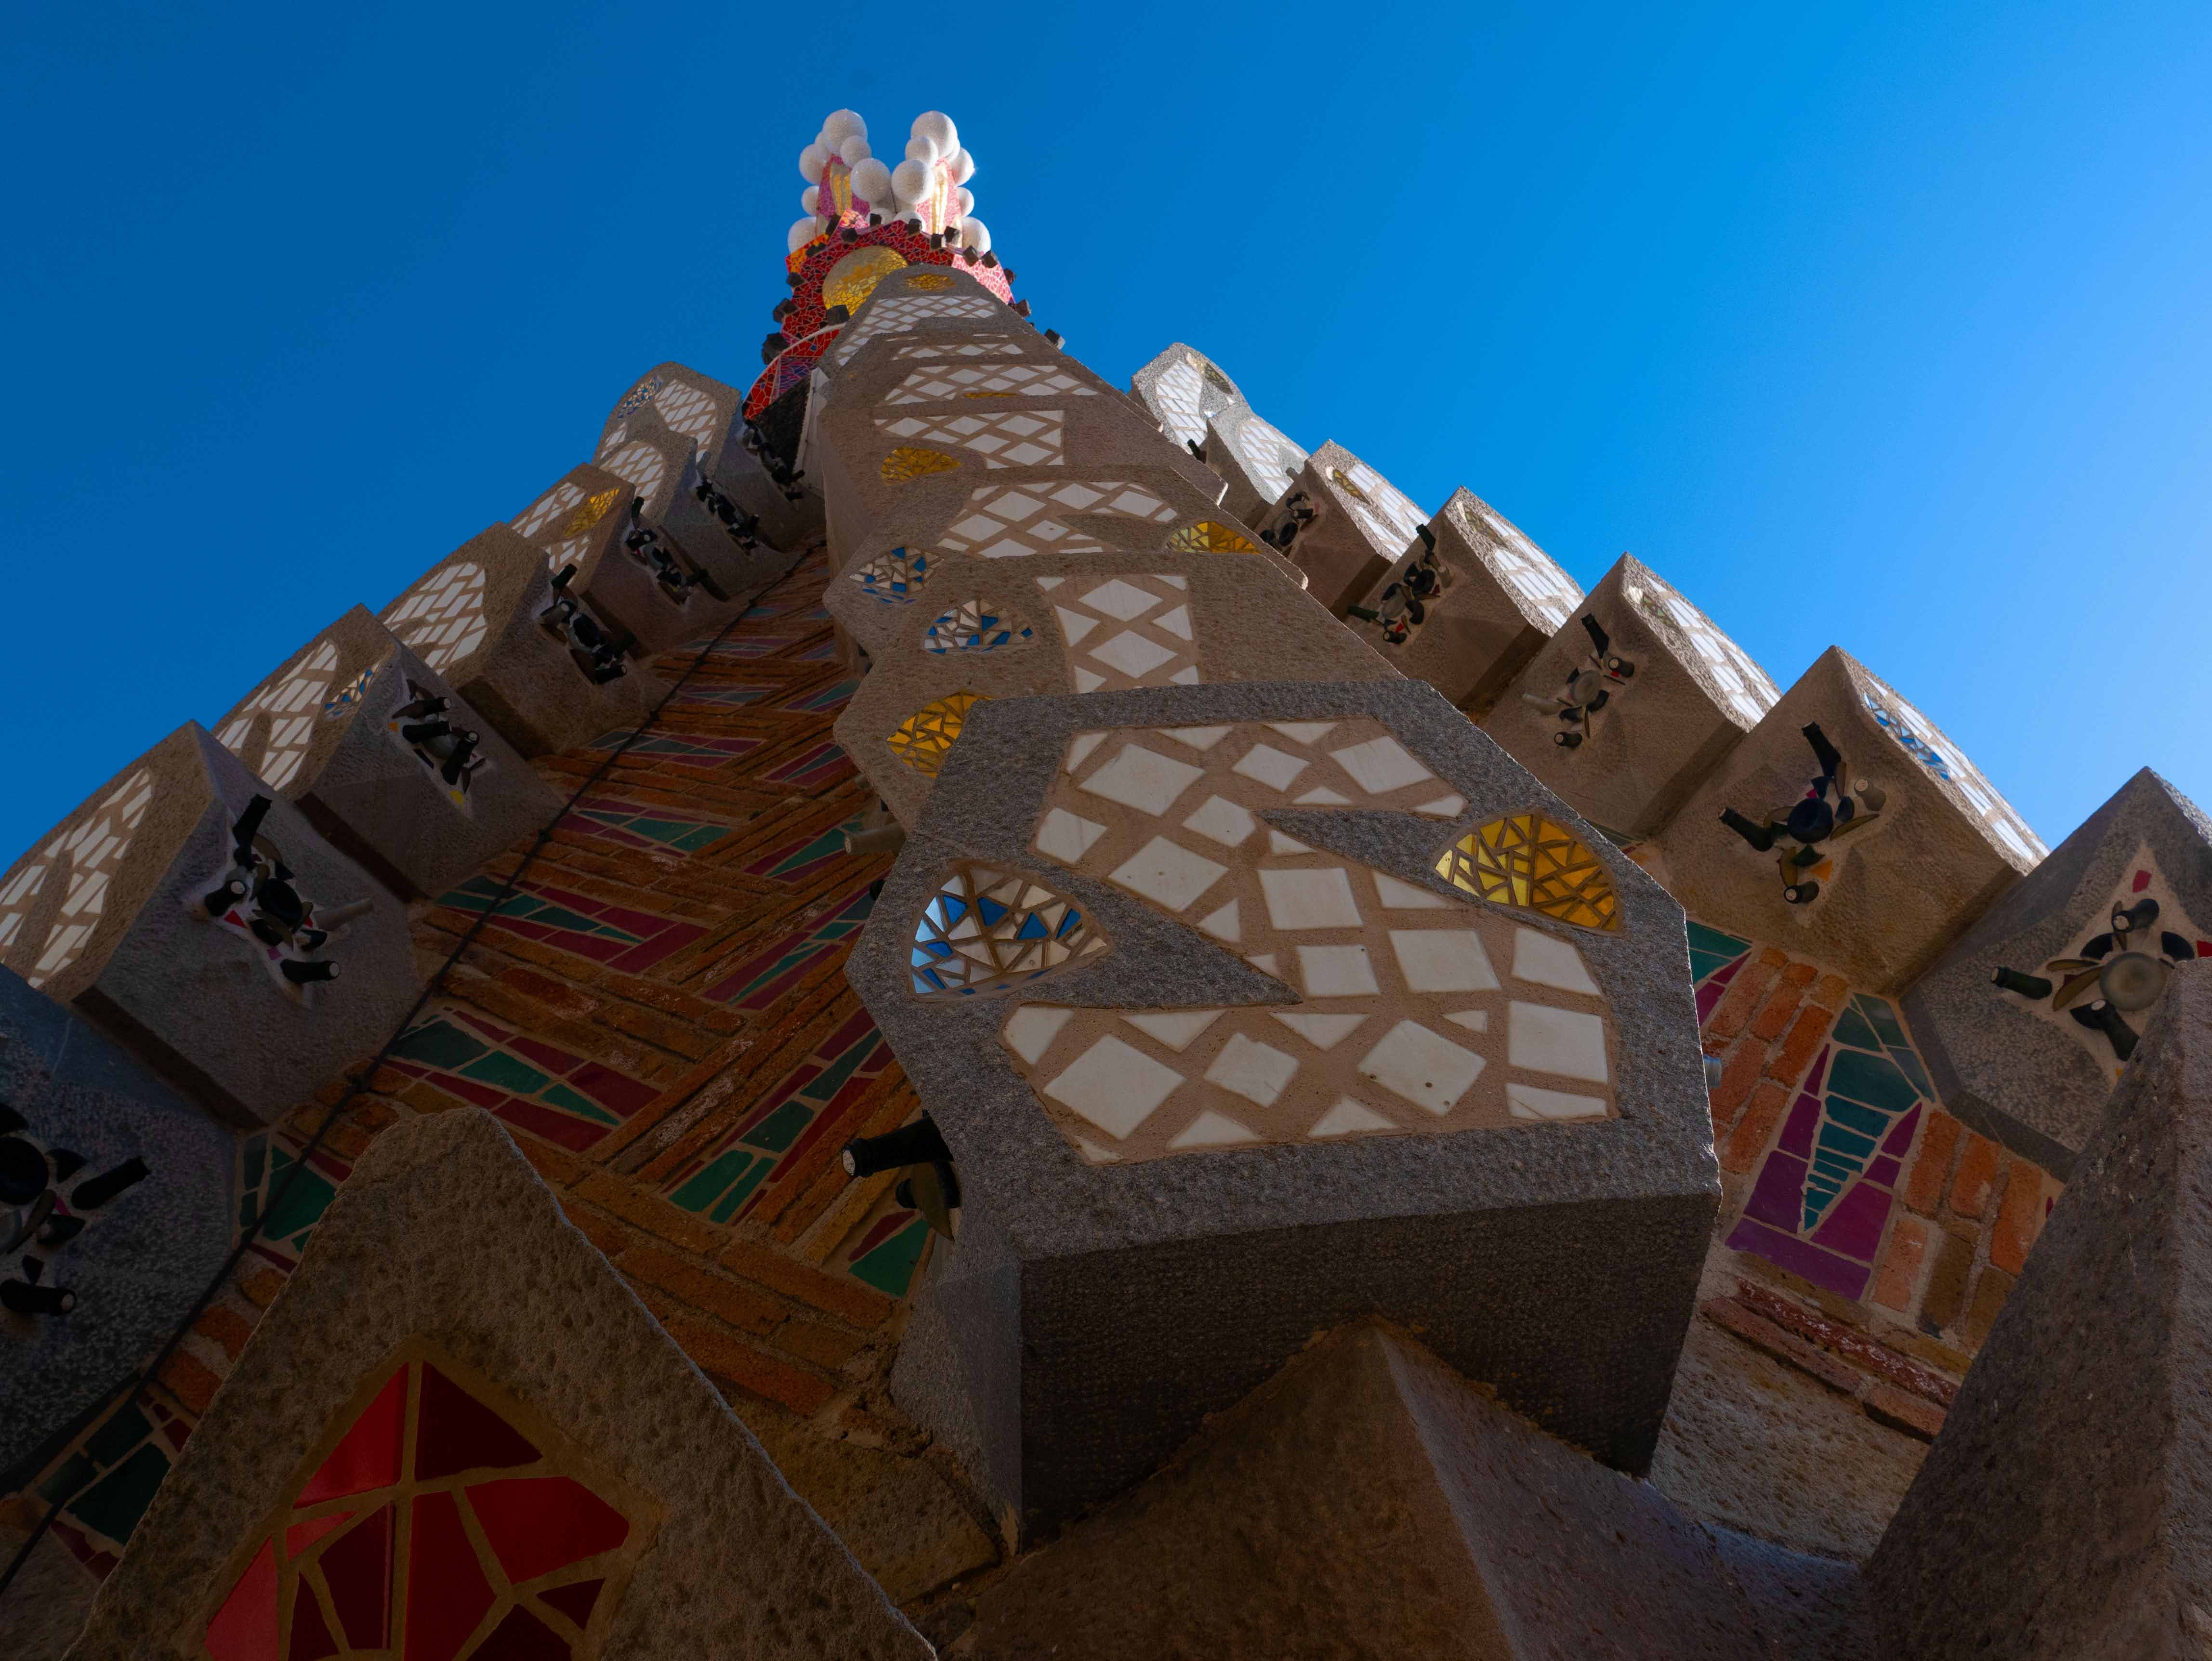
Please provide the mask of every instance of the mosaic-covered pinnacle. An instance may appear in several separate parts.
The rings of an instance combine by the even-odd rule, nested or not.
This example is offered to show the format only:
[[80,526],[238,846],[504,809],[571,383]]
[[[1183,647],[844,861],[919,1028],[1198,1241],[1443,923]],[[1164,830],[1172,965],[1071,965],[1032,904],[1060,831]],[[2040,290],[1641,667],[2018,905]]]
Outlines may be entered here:
[[974,196],[965,186],[975,170],[975,160],[960,143],[952,119],[939,111],[926,112],[914,119],[902,159],[894,166],[873,155],[864,120],[856,112],[841,108],[826,118],[820,133],[799,155],[799,171],[807,183],[799,200],[805,215],[788,228],[787,247],[795,253],[860,204],[867,214],[915,222],[929,235],[957,232],[958,245],[982,255],[992,247],[989,230],[973,213]]

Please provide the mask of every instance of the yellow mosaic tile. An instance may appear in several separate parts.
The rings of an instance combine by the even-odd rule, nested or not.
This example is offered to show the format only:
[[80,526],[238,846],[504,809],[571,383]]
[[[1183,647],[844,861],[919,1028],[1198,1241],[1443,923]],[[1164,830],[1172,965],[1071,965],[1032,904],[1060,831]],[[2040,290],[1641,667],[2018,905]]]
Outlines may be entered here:
[[841,259],[831,270],[823,285],[823,302],[825,307],[842,305],[855,311],[885,276],[907,265],[905,259],[891,247],[877,245],[860,249]]
[[1604,867],[1589,849],[1567,830],[1540,814],[1504,817],[1479,827],[1452,846],[1437,861],[1436,872],[1462,891],[1491,903],[1526,908],[1578,927],[1609,930],[1618,928],[1617,899]]
[[962,730],[966,715],[974,705],[984,700],[973,692],[960,691],[930,703],[911,715],[890,734],[886,741],[896,757],[926,777],[935,777]]
[[563,538],[581,534],[590,530],[601,521],[623,493],[620,486],[602,491],[593,496],[579,507],[568,522],[562,533]]
[[1211,520],[1202,520],[1177,531],[1168,539],[1167,547],[1173,551],[1200,553],[1256,552],[1256,546],[1238,531]]
[[960,465],[957,459],[937,450],[900,446],[886,454],[880,464],[880,474],[885,483],[896,484],[919,478],[957,470]]
[[915,274],[907,280],[906,288],[911,291],[938,292],[954,287],[954,279],[950,276],[940,272],[927,271]]

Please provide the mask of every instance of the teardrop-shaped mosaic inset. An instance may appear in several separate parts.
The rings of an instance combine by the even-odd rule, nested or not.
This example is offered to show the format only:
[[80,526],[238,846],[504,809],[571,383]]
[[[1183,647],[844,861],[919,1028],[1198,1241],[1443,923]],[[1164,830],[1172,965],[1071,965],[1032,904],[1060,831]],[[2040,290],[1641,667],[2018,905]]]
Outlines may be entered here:
[[877,599],[886,604],[909,604],[915,599],[916,591],[928,580],[928,557],[900,547],[857,567],[848,574],[849,579]]
[[973,996],[1005,991],[1103,950],[1106,942],[1070,902],[1024,877],[977,865],[956,870],[926,907],[915,925],[910,958],[914,990],[925,996]]
[[1611,931],[1618,927],[1617,899],[1605,868],[1590,849],[1571,832],[1540,814],[1526,814],[1504,817],[1480,826],[1452,845],[1437,861],[1435,871],[1461,890],[1491,903],[1525,908],[1579,927]]
[[1028,624],[981,599],[963,601],[936,618],[926,630],[921,642],[924,651],[938,655],[988,652],[1029,646],[1035,642],[1034,632]]
[[1200,553],[1247,553],[1258,551],[1255,545],[1240,532],[1211,520],[1201,520],[1175,532],[1167,540],[1167,548],[1173,551]]
[[960,464],[957,459],[933,449],[901,446],[884,456],[878,472],[886,484],[901,484],[918,478],[958,470]]
[[897,757],[923,776],[934,778],[961,733],[966,714],[976,703],[984,700],[979,695],[963,690],[933,702],[913,714],[890,734],[885,741]]

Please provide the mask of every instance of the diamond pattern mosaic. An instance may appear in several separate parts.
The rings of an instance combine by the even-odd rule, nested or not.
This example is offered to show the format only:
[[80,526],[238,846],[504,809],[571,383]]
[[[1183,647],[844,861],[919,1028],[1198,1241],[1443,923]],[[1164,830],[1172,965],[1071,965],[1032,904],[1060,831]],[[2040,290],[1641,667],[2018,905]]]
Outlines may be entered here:
[[[281,790],[297,776],[310,747],[315,717],[327,701],[340,660],[334,642],[319,641],[295,665],[264,683],[240,708],[239,714],[216,731],[216,739],[254,769],[269,784]],[[258,759],[246,756],[246,745],[258,715],[268,718],[268,729]]]
[[1345,453],[1329,470],[1328,479],[1345,496],[1352,514],[1370,543],[1393,561],[1413,539],[1424,516],[1418,507],[1371,468]]
[[1447,503],[1445,511],[1473,545],[1488,550],[1488,568],[1554,630],[1562,626],[1584,596],[1578,585],[1516,527],[1462,493],[1456,493]]
[[890,437],[963,448],[982,459],[987,467],[1060,465],[1064,462],[1063,441],[1064,412],[1059,410],[1012,410],[984,414],[969,414],[938,417],[908,417],[878,419],[878,429]]
[[1126,518],[1163,526],[1173,524],[1176,511],[1144,488],[1125,481],[1075,480],[1048,487],[1018,484],[987,485],[972,493],[966,514],[938,538],[942,547],[951,551],[992,558],[1022,557],[1039,552],[1093,553],[1106,551],[1104,543],[1062,522],[1066,514],[1088,514]]
[[970,359],[988,356],[1018,357],[1023,355],[1024,348],[1009,337],[978,334],[957,342],[934,341],[897,347],[893,356],[902,360]]
[[436,569],[405,593],[381,618],[386,626],[433,669],[441,672],[473,654],[483,643],[488,630],[483,612],[485,577],[483,568],[471,562],[458,562]]
[[1201,682],[1197,642],[1184,577],[1175,575],[1116,575],[1096,585],[1054,576],[1036,580],[1052,607],[1066,646],[1073,690],[1082,692]]
[[1145,1159],[1209,1149],[1362,1135],[1431,1133],[1609,1116],[1617,1068],[1605,996],[1569,939],[1303,843],[1268,824],[1266,810],[1294,806],[1456,813],[1465,804],[1376,721],[1361,719],[1085,733],[1072,741],[1033,837],[1037,853],[1168,913],[1282,984],[1285,1003],[1230,1008],[1095,1010],[1024,1002],[1002,1024],[1001,1043],[1054,1123],[1091,1161]]
[[893,405],[1003,396],[1049,397],[1095,396],[1097,390],[1073,374],[1048,365],[1018,363],[996,366],[966,365],[916,371],[906,376],[882,402]]
[[983,653],[1024,647],[1036,643],[1032,627],[979,599],[963,601],[953,609],[938,617],[925,631],[921,643],[924,652],[939,655],[965,653]]
[[910,715],[885,740],[897,757],[925,776],[934,777],[960,734],[967,711],[983,699],[974,693],[961,690],[933,702]]
[[973,996],[1005,991],[1103,951],[1106,943],[1069,902],[1026,877],[979,866],[965,866],[947,879],[915,923],[910,958],[914,990],[925,996]]
[[1437,861],[1437,873],[1465,891],[1491,903],[1529,909],[1579,927],[1607,930],[1618,928],[1617,901],[1608,874],[1590,849],[1571,832],[1543,815],[1529,814],[1504,817],[1480,826],[1454,843]]
[[[154,796],[152,773],[139,769],[97,804],[70,823],[33,855],[26,855],[0,886],[0,954],[36,988],[76,961],[96,929],[109,888],[120,870],[132,839]],[[43,941],[26,933],[29,916],[53,873],[64,867],[68,872],[66,889]]]
[[[874,294],[858,318],[838,333],[830,354],[833,364],[846,365],[864,345],[878,337],[909,332],[920,323],[936,320],[985,319],[1005,314],[1001,303],[984,295],[925,293]],[[908,289],[951,284],[951,279],[937,273],[921,273],[905,279]]]

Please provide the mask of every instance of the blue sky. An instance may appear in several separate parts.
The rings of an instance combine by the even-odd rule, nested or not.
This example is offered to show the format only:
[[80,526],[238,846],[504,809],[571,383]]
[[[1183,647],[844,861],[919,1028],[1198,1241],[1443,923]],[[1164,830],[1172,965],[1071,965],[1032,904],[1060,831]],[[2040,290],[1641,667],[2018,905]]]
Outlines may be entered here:
[[2211,13],[2193,6],[1151,6],[988,11],[849,4],[829,13],[724,6],[73,7],[48,3],[15,15],[0,88],[14,229],[0,244],[11,385],[0,418],[9,515],[15,780],[0,805],[0,864],[182,720],[210,721],[349,604],[383,605],[414,575],[586,456],[608,406],[644,367],[672,357],[742,386],[755,373],[799,189],[795,155],[832,107],[855,106],[894,154],[921,108],[945,107],[979,164],[971,188],[1039,321],[1116,380],[1177,338],[1214,355],[1267,416],[1310,447],[1334,436],[1431,508],[1463,484],[1510,516],[1587,586],[1629,549],[1690,593],[1785,686],[1832,642],[1853,652],[1920,704],[2054,843],[2142,764],[2212,804],[2212,666],[2190,630],[2212,605]]

